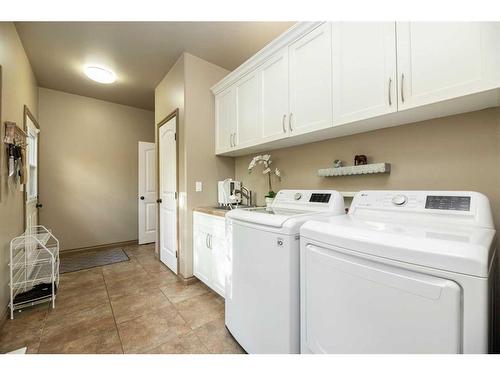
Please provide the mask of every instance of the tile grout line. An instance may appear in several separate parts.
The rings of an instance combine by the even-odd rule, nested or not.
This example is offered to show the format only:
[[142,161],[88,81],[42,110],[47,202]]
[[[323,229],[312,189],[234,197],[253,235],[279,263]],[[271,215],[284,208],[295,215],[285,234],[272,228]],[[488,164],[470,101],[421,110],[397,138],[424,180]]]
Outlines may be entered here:
[[103,278],[103,280],[105,287],[108,299],[109,305],[111,309],[116,331],[118,335],[119,341],[120,339],[120,343],[122,350],[122,354],[125,354],[123,343],[118,326],[117,324],[115,315],[111,301],[111,299],[109,293],[108,288],[104,274],[102,269],[101,267],[101,271]]
[[[50,302],[47,308],[47,312],[44,318],[41,330],[40,331],[40,336],[38,342],[38,346],[35,354],[39,354],[40,348],[45,327],[48,317],[50,309],[51,309],[51,305]],[[57,302],[57,295],[56,297],[56,304]]]

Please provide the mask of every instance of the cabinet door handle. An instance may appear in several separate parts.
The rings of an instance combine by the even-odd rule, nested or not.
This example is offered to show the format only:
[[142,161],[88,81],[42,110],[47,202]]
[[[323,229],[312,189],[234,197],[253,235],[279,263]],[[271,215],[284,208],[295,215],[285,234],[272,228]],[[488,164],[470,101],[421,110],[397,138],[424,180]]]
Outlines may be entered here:
[[207,248],[209,248],[208,241],[208,234],[206,234],[206,236],[205,243]]
[[289,128],[291,132],[293,131],[292,124],[292,117],[293,113],[290,113],[289,118]]
[[403,104],[405,100],[404,93],[404,77],[405,79],[404,72],[401,77],[401,98]]
[[286,133],[286,127],[285,123],[286,119],[286,114],[283,115],[282,124],[283,132]]
[[392,106],[392,95],[391,91],[392,85],[392,78],[389,78],[388,91],[388,96],[389,106]]
[[236,133],[233,133],[233,147],[236,147],[237,146],[236,141]]

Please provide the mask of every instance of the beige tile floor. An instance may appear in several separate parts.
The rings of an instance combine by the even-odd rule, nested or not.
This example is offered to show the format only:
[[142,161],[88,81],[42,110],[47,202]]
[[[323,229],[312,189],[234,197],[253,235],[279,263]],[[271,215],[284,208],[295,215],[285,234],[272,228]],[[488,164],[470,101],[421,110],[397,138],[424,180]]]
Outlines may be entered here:
[[42,305],[16,313],[15,319],[7,321],[0,330],[0,352],[4,353],[24,346],[28,346],[28,353],[161,353],[166,354],[245,353],[224,326],[224,300],[200,282],[188,285],[179,282],[174,274],[154,257],[154,245],[126,246],[125,251],[130,256],[130,261],[61,275],[55,310],[47,305]]

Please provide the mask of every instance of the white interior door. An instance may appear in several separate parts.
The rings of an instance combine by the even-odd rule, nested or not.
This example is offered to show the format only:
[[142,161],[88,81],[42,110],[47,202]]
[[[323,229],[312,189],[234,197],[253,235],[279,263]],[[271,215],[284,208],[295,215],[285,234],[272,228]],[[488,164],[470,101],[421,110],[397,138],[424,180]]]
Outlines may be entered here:
[[27,136],[26,159],[26,192],[25,197],[26,201],[25,208],[25,227],[28,229],[38,224],[38,159],[39,137],[39,130],[30,117],[26,115],[26,130],[28,137]]
[[139,215],[138,220],[139,226],[138,230],[139,244],[142,244],[155,242],[156,232],[156,165],[155,144],[148,142],[139,142],[138,151],[139,164],[138,179],[138,193],[139,197],[138,204],[138,211]]
[[175,273],[177,273],[177,169],[177,156],[176,133],[176,117],[174,117],[159,128],[159,177],[160,200],[159,207],[160,213],[159,217],[160,221],[160,260]]

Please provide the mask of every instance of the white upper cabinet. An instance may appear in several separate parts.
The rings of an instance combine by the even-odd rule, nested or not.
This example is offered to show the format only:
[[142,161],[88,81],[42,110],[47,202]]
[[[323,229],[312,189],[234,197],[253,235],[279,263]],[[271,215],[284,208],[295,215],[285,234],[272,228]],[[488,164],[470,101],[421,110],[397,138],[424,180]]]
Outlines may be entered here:
[[490,48],[499,49],[499,44],[487,46],[487,36],[483,30],[485,23],[463,22],[397,22],[397,31],[398,87],[399,109],[406,109],[470,94],[482,90],[491,77],[487,77],[488,64],[491,60],[486,57]]
[[290,109],[288,119],[289,128],[292,136],[333,126],[332,117],[332,109],[333,105],[332,94],[332,62],[331,23],[324,23],[289,46],[289,87]]
[[334,124],[341,124],[369,118],[397,111],[396,44],[396,22],[334,22],[332,31],[333,69],[333,102]]
[[260,70],[261,100],[261,108],[263,132],[263,139],[267,141],[283,138],[287,135],[288,131],[289,99],[288,74],[288,49],[284,48],[264,63]]
[[299,22],[273,41],[214,86],[216,109],[216,154],[237,156],[383,128],[492,107],[500,106],[500,22],[341,22],[335,23]]
[[261,121],[259,76],[257,71],[253,71],[244,77],[235,84],[236,96],[236,115],[237,121],[236,136],[233,136],[233,146],[239,147],[243,147],[254,144],[259,142],[262,137],[262,125]]
[[216,135],[216,152],[218,153],[228,151],[234,146],[236,129],[236,107],[235,88],[231,87],[215,96]]

